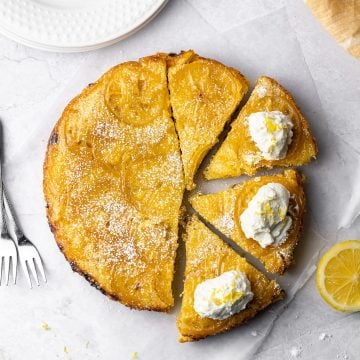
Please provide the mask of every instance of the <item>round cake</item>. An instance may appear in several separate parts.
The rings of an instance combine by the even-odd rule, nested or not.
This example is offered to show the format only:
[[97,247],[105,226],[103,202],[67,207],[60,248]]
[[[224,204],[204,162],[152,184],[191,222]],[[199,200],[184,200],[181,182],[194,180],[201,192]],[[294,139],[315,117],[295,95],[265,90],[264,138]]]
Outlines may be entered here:
[[[197,170],[222,133],[226,124],[237,115],[227,136],[212,159],[204,175],[207,180],[254,173],[261,168],[299,166],[309,162],[316,154],[316,145],[306,121],[290,94],[273,79],[261,77],[247,103],[238,111],[241,101],[248,90],[249,82],[241,73],[214,60],[202,58],[190,50],[179,54],[157,54],[115,66],[68,104],[53,130],[49,140],[44,165],[44,190],[49,224],[59,247],[72,267],[106,295],[132,308],[168,312],[174,304],[172,287],[178,242],[179,224],[183,216],[182,203],[185,190],[194,190]],[[180,341],[193,341],[228,330],[245,322],[267,306],[284,296],[276,281],[271,281],[219,238],[195,215],[185,226],[186,265],[182,305],[178,321]],[[201,217],[262,262],[268,270],[281,275],[292,262],[294,249],[299,239],[305,208],[305,197],[302,187],[302,176],[293,169],[274,176],[259,176],[231,189],[218,193],[192,196],[190,203]],[[236,314],[231,312],[221,319],[206,318],[194,308],[195,289],[210,280],[221,278],[223,272],[239,271],[253,291],[251,298]],[[270,241],[264,246],[251,236],[244,233],[239,219],[245,210],[252,216],[250,205],[263,184],[283,185],[284,198],[282,202],[273,194],[268,194],[256,216],[264,218],[264,230],[275,231],[286,217],[288,226],[280,243]],[[258,135],[274,141],[273,148],[286,141],[281,136],[290,136],[284,148],[283,158],[266,160],[260,146],[249,134],[249,117],[265,123]],[[203,292],[212,295],[203,304],[212,304],[220,309],[223,303],[231,310],[232,292],[221,298],[214,297],[212,292]],[[245,169],[244,162],[250,158],[260,158]],[[249,223],[257,232],[259,226],[250,219]],[[214,288],[220,297],[223,288]],[[241,300],[242,291],[236,293]]]

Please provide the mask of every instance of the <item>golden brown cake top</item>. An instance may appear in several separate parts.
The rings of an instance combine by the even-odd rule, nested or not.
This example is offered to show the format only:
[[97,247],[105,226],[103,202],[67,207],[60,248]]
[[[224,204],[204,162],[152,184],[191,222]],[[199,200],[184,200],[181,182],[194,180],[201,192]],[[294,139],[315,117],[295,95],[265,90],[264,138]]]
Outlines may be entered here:
[[172,285],[177,239],[179,210],[181,205],[184,185],[178,140],[170,113],[170,105],[167,86],[167,59],[163,54],[119,65],[113,68],[85,90],[68,105],[53,132],[49,142],[44,168],[44,189],[47,205],[48,218],[58,244],[73,267],[93,282],[107,294],[134,308],[167,311],[173,304]]
[[213,60],[200,57],[190,50],[170,59],[168,75],[170,97],[172,109],[177,131],[179,137],[185,176],[186,188],[190,190],[195,187],[193,179],[200,164],[209,151],[218,141],[218,137],[236,109],[248,89],[249,84],[247,79],[238,71]]

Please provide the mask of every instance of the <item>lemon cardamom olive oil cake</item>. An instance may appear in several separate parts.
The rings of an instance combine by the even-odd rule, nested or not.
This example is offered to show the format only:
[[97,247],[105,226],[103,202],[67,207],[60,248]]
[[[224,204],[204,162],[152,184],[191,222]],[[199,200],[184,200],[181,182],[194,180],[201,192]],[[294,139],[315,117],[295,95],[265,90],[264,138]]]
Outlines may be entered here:
[[[183,196],[196,187],[197,170],[208,153],[217,142],[226,124],[234,118],[240,103],[249,88],[249,82],[240,72],[217,61],[199,56],[192,49],[178,54],[160,53],[118,65],[109,70],[97,81],[90,85],[68,104],[55,126],[49,139],[44,166],[43,184],[49,224],[58,245],[73,269],[84,276],[90,283],[110,297],[133,309],[167,312],[174,306],[172,287],[178,243],[179,224],[184,223]],[[228,330],[240,325],[285,295],[275,280],[270,280],[210,230],[197,216],[193,215],[185,221],[186,264],[183,302],[177,321],[181,342],[193,341]],[[269,271],[282,275],[292,261],[294,248],[298,241],[305,209],[305,198],[302,186],[302,176],[295,170],[288,170],[281,174],[257,177],[217,194],[192,194],[190,201],[195,210],[227,236],[231,237],[246,251],[260,259]],[[255,90],[235,121],[229,134],[211,161],[205,173],[207,179],[221,178],[243,174],[253,174],[261,167],[301,165],[316,155],[316,146],[306,121],[290,95],[272,79],[263,77],[258,80]]]

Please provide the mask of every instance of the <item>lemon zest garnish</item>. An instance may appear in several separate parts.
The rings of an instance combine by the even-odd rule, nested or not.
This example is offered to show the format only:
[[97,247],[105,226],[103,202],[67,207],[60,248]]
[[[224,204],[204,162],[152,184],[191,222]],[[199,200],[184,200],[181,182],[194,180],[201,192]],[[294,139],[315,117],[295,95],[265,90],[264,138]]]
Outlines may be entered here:
[[272,120],[275,120],[271,117],[266,117],[264,121],[267,129],[269,132],[270,133],[274,133],[274,132],[279,130],[283,127],[279,124],[277,124]]
[[[265,123],[266,128],[270,134],[274,134],[275,132],[280,130],[282,129],[286,129],[287,127],[286,125],[280,124],[275,123],[273,118],[271,117],[266,117],[264,121]],[[271,139],[271,144],[268,149],[268,152],[272,152],[277,144],[276,137],[273,135]]]
[[274,215],[273,211],[269,203],[267,201],[264,205],[264,210],[267,215],[273,217]]
[[279,212],[278,212],[280,219],[284,220],[283,219],[285,218],[287,211],[287,209],[285,208],[279,208]]
[[43,322],[41,326],[42,326],[43,330],[47,331],[51,329],[50,328],[49,325],[45,322]]
[[230,301],[232,303],[245,296],[244,292],[240,291],[233,290],[231,291],[227,294],[225,294],[225,289],[223,288],[219,288],[221,289],[212,289],[212,292],[210,296],[211,301],[217,306],[221,306]]
[[260,215],[267,215],[271,217],[274,217],[274,213],[269,203],[270,202],[264,202],[262,207],[260,211],[256,211],[255,214]]
[[241,298],[245,295],[244,292],[240,291],[231,291],[228,295],[224,296],[224,299],[223,299],[225,303],[229,301],[233,302]]

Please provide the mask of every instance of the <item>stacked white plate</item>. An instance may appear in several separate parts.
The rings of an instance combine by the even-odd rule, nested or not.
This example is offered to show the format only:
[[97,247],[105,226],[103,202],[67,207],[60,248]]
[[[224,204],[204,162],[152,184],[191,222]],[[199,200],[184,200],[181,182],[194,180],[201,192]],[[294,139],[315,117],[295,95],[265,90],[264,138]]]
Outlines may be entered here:
[[48,51],[73,52],[87,51],[110,45],[132,34],[144,26],[158,14],[165,5],[168,0],[0,0],[0,33],[16,41],[28,46]]

